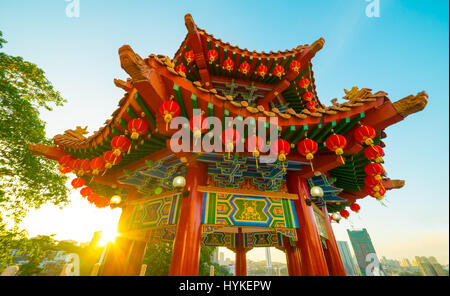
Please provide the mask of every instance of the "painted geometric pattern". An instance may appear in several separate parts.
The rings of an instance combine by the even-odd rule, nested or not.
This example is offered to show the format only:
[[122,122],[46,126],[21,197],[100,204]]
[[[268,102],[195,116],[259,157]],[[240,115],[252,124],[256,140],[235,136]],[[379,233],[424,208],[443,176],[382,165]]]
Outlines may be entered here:
[[247,226],[273,228],[298,228],[299,226],[295,212],[295,208],[293,200],[283,199],[277,199],[266,197],[247,196],[236,194],[225,194],[221,193],[205,192],[203,197],[202,216],[202,224],[237,226]]
[[169,242],[173,241],[175,237],[175,234],[176,228],[173,224],[173,226],[159,227],[155,227],[150,229],[149,238],[149,243],[156,243],[160,241]]
[[[259,232],[243,233],[243,247],[246,249],[257,247],[284,247],[283,234],[276,232],[264,231],[266,232]],[[202,239],[202,244],[205,246],[223,246],[231,249],[235,249],[237,244],[237,235],[239,234],[233,233],[218,232],[214,232],[203,236]]]
[[148,228],[157,226],[172,225],[176,224],[178,220],[179,210],[181,197],[180,193],[175,195],[158,198],[145,201],[135,204],[132,214],[129,221],[129,230]]
[[318,232],[320,236],[326,239],[329,239],[328,234],[325,223],[325,219],[327,219],[321,210],[316,207],[313,207],[314,211],[314,214]]
[[285,178],[286,170],[289,166],[289,170],[300,170],[305,163],[296,161],[279,162],[271,163],[262,163],[260,160],[257,168],[256,165],[256,159],[253,157],[241,156],[236,154],[229,157],[227,154],[211,153],[202,153],[199,159],[200,161],[209,163],[208,170],[208,174],[213,176],[213,179],[219,187],[224,187],[239,188],[249,178],[258,190],[267,191],[278,191],[284,182]]

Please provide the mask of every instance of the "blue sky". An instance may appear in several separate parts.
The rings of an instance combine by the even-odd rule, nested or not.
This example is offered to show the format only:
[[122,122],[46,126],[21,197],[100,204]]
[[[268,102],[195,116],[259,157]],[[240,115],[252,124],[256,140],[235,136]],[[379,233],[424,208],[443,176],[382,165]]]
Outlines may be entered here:
[[[339,240],[348,240],[345,227],[367,227],[379,254],[394,258],[435,255],[440,261],[448,263],[449,220],[448,201],[448,174],[449,78],[448,1],[408,1],[380,0],[380,18],[370,18],[365,15],[366,6],[370,3],[364,0],[300,1],[108,1],[80,0],[80,18],[68,18],[65,13],[67,3],[63,0],[35,1],[0,1],[0,27],[9,43],[3,48],[8,54],[21,56],[39,65],[46,73],[48,78],[68,101],[66,105],[51,112],[42,112],[42,117],[47,123],[48,137],[79,125],[88,125],[88,131],[96,131],[110,116],[124,92],[113,85],[113,78],[127,79],[127,75],[120,67],[117,49],[127,43],[142,57],[154,53],[172,56],[185,36],[184,13],[191,13],[198,26],[224,41],[252,50],[262,51],[290,49],[300,44],[309,44],[321,37],[326,38],[325,46],[312,61],[319,98],[327,105],[332,98],[344,96],[343,90],[356,86],[386,91],[392,102],[425,89],[430,96],[426,109],[387,129],[385,167],[390,178],[407,180],[404,189],[388,192],[386,208],[370,197],[360,202],[362,210],[342,225],[334,226]],[[43,222],[45,216],[38,211],[33,214],[33,225],[43,225],[29,232],[51,231],[51,221]],[[55,219],[63,219],[61,212],[54,212]]]

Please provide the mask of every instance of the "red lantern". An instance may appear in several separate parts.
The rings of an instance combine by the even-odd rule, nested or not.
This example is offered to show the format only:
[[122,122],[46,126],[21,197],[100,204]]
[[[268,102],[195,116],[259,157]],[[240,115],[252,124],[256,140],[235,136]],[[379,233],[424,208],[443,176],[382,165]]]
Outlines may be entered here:
[[70,171],[74,171],[76,170],[77,160],[75,159],[71,159],[67,164],[67,168],[68,167],[72,170]]
[[307,102],[306,106],[311,113],[314,113],[316,110],[316,102],[314,101],[311,101]]
[[262,64],[257,67],[257,73],[260,77],[264,78],[267,73],[268,73],[268,68],[264,65]]
[[334,220],[333,219],[332,215],[329,215],[329,216],[330,221]]
[[240,136],[238,132],[235,129],[229,128],[225,130],[224,130],[222,134],[221,139],[223,143],[225,146],[227,153],[228,151],[228,156],[230,156],[230,152],[233,151],[234,147],[240,140]]
[[114,155],[118,156],[121,155],[122,152],[125,152],[129,150],[131,146],[131,142],[126,136],[122,135],[114,137],[111,141],[111,146],[113,149]]
[[278,76],[276,77],[281,78],[284,73],[284,68],[280,65],[276,65],[273,70],[273,75]]
[[303,99],[308,102],[312,100],[313,98],[313,93],[308,91],[303,94]]
[[87,198],[87,200],[91,203],[95,203],[100,197],[99,195],[95,193],[91,193]]
[[312,171],[314,171],[312,160],[314,158],[314,154],[316,153],[318,149],[318,145],[314,140],[308,139],[304,139],[298,143],[298,152],[302,155],[306,157],[306,159],[310,161],[310,166],[311,164]]
[[80,190],[80,194],[84,197],[86,197],[93,193],[93,189],[90,187],[86,187],[88,186],[84,187]]
[[345,152],[342,150],[346,147],[347,143],[346,139],[343,135],[333,134],[327,138],[326,142],[325,142],[327,147],[330,151],[334,151],[337,155],[341,157],[342,164],[343,162],[344,164],[344,160],[341,155]]
[[353,203],[350,205],[350,209],[355,212],[358,213],[360,209],[360,207],[357,203]]
[[250,66],[247,62],[243,62],[239,67],[239,72],[240,72],[244,75],[245,75],[249,72],[250,68]]
[[81,160],[79,159],[74,159],[74,161],[72,162],[68,162],[73,166],[71,167],[72,171],[73,171],[77,173],[80,169],[81,171]]
[[62,176],[66,176],[64,175],[71,172],[71,169],[69,167],[59,166],[59,168],[58,168]]
[[348,219],[349,215],[350,215],[348,211],[344,209],[340,211],[341,218],[342,216],[343,218]]
[[223,69],[228,70],[226,71],[231,72],[233,70],[234,66],[234,61],[233,63],[232,59],[228,58],[224,61],[223,65]]
[[187,73],[187,68],[182,64],[180,64],[176,66],[175,70],[180,73],[185,74]]
[[381,175],[383,174],[384,170],[383,166],[380,164],[371,162],[365,166],[365,173],[370,176],[374,176],[376,179],[380,180],[382,179]]
[[310,83],[309,79],[303,78],[301,80],[300,78],[299,85],[300,87],[304,89],[308,89],[306,88],[308,87]]
[[369,126],[363,125],[359,127],[354,131],[354,136],[357,141],[362,144],[371,145],[373,144],[373,139],[376,135],[376,134],[375,130],[371,127]]
[[184,57],[188,65],[193,61],[194,61],[195,57],[195,55],[193,51],[188,51],[184,53]]
[[200,115],[199,116],[195,116],[190,119],[190,128],[193,134],[195,140],[195,144],[196,144],[198,139],[202,137],[200,136],[208,130],[207,128],[203,128],[204,124],[206,127],[206,123],[203,122],[207,119]]
[[290,143],[283,139],[278,139],[277,141],[272,143],[271,148],[272,151],[278,154],[278,160],[283,161],[287,160],[286,159],[286,156],[289,154],[290,150]]
[[168,126],[170,122],[173,118],[178,116],[180,113],[180,106],[175,101],[171,100],[165,100],[160,106],[159,111],[160,115],[164,118],[164,120],[166,123],[166,131],[168,130]]
[[89,173],[91,169],[90,164],[90,160],[88,159],[84,159],[80,161],[80,169],[78,173],[82,175],[85,174]]
[[379,191],[372,190],[374,189],[368,186],[365,186],[365,189],[368,194],[373,197],[377,199],[378,200],[382,200],[386,192],[386,189],[383,187],[381,187]]
[[289,67],[289,69],[292,71],[296,71],[294,72],[299,73],[301,65],[299,61],[295,60],[293,61],[292,61]]
[[105,162],[105,168],[109,169],[110,168],[114,165],[118,164],[121,160],[122,156],[121,154],[117,155],[116,156],[112,150],[108,150],[110,151],[106,151],[103,155],[103,158]]
[[131,134],[131,138],[132,140],[136,140],[140,137],[138,136],[143,136],[147,133],[148,127],[147,123],[142,119],[141,118],[137,118],[129,121],[128,125],[128,129]]
[[66,167],[68,164],[72,159],[69,155],[65,155],[63,156],[58,159],[58,163],[62,166]]
[[372,188],[373,191],[378,191],[383,187],[382,182],[379,178],[378,180],[375,176],[366,176],[364,180],[365,184],[369,187]]
[[214,49],[212,49],[207,52],[207,58],[210,64],[214,63],[217,60],[218,56],[218,52]]
[[372,160],[374,160],[378,163],[383,161],[382,156],[384,156],[384,152],[382,148],[380,146],[376,145],[370,145],[372,146],[368,146],[364,151],[365,156],[369,159]]
[[105,168],[105,162],[103,158],[101,157],[97,157],[93,159],[92,159],[90,163],[90,166],[92,170],[92,174],[94,175],[98,175],[101,170],[102,172]]
[[84,186],[85,182],[86,181],[82,178],[78,177],[78,178],[73,179],[71,183],[72,186],[76,189],[81,187]]

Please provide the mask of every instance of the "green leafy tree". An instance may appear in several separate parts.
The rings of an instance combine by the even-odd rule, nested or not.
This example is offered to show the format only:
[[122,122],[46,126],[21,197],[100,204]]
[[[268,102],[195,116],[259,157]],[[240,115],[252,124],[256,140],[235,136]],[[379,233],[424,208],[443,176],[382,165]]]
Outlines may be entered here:
[[[9,216],[17,222],[21,220],[29,208],[37,208],[48,202],[58,205],[67,204],[67,189],[64,184],[66,179],[60,177],[55,162],[32,154],[27,147],[30,142],[47,144],[51,143],[45,134],[45,122],[39,118],[39,109],[44,108],[51,111],[52,106],[61,106],[65,101],[46,78],[43,70],[33,63],[26,61],[21,57],[10,56],[0,51],[0,214]],[[6,43],[0,30],[0,49]]]

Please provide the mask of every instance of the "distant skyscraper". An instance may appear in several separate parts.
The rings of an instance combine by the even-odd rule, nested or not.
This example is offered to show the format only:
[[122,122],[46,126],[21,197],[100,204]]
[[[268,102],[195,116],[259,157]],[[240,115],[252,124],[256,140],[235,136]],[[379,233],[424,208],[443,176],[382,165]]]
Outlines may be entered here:
[[419,256],[415,256],[415,260],[419,267],[422,274],[426,276],[436,276],[438,275],[435,271],[432,265],[428,260],[426,257]]
[[220,252],[219,255],[219,263],[220,265],[224,265],[225,263],[224,257],[224,253],[222,252]]
[[267,262],[266,269],[266,274],[268,275],[272,275],[272,269],[271,254],[270,249],[268,246],[266,249],[266,264]]
[[217,250],[219,250],[217,247],[211,255],[211,262],[214,263],[219,263],[219,251]]
[[374,248],[369,235],[366,229],[358,230],[347,230],[357,261],[358,265],[363,276],[366,276],[366,268],[376,274],[368,274],[371,275],[377,275],[376,272],[378,270],[384,274],[384,273],[380,264]]
[[432,256],[433,257],[429,257],[428,260],[429,263],[434,270],[437,276],[446,276],[446,273],[442,267],[438,262],[436,258]]
[[344,267],[347,276],[355,276],[359,275],[359,270],[357,271],[355,270],[355,266],[352,254],[351,255],[350,250],[347,242],[345,241],[337,241],[337,244],[338,248]]

